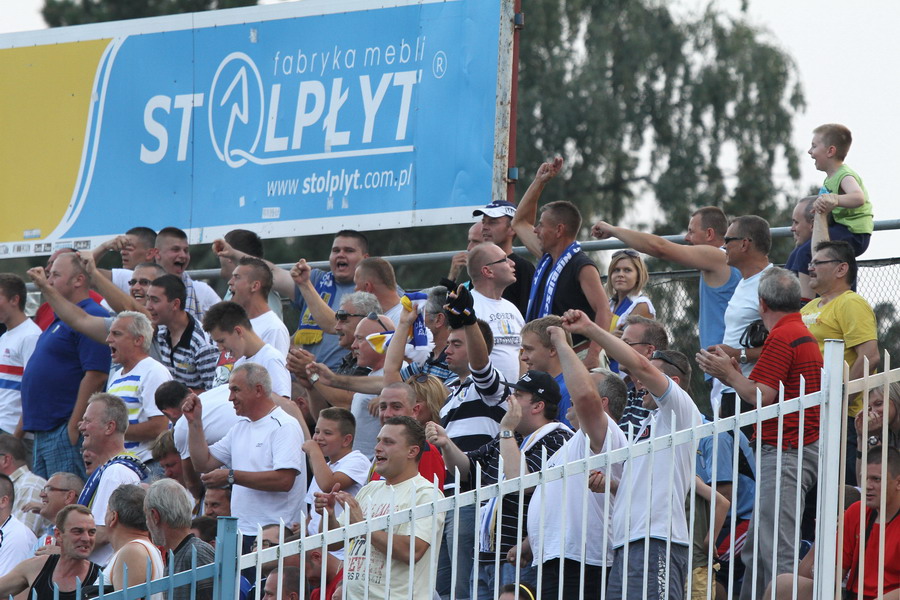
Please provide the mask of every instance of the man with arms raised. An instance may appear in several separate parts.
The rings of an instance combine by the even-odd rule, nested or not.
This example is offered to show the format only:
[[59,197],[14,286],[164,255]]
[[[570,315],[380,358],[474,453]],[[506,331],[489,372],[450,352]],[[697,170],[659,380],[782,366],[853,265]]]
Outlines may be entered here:
[[699,296],[700,300],[699,337],[701,347],[705,348],[722,343],[725,328],[724,316],[727,305],[741,277],[740,272],[729,265],[722,249],[728,225],[727,217],[719,207],[707,206],[697,210],[691,215],[685,240],[688,245],[680,245],[656,235],[614,226],[602,221],[592,227],[591,234],[598,239],[618,238],[627,246],[639,252],[689,268],[700,270]]
[[[568,309],[582,310],[602,328],[608,329],[611,318],[608,299],[601,283],[600,274],[592,260],[584,253],[576,240],[581,228],[581,215],[576,206],[568,201],[551,202],[543,207],[539,221],[535,223],[538,201],[544,187],[562,169],[562,158],[557,158],[551,163],[542,164],[533,182],[523,197],[512,223],[516,233],[531,253],[540,259],[532,282],[525,322],[551,314],[560,315]],[[588,348],[584,361],[590,367],[598,366],[600,349],[579,336],[574,341],[577,352]]]
[[[264,255],[264,247],[261,238],[255,232],[244,229],[234,229],[225,234],[224,239],[233,249],[241,252],[248,256],[263,259]],[[220,280],[229,281],[239,261],[219,255],[220,265]],[[281,296],[271,288],[267,298],[267,303],[278,319],[283,319],[283,309]],[[222,300],[232,300],[232,293],[229,289]]]
[[[444,515],[438,514],[435,519],[430,516],[396,526],[390,531],[373,531],[371,535],[352,538],[346,553],[345,567],[347,584],[343,591],[345,600],[404,598],[414,600],[431,600],[435,584],[429,578],[436,555],[432,540],[440,540]],[[334,511],[335,504],[340,503],[349,516],[348,522],[353,523],[434,501],[440,497],[433,484],[418,474],[418,463],[426,436],[421,425],[410,417],[394,417],[387,420],[379,433],[375,453],[375,469],[383,479],[366,484],[355,498],[348,493],[340,491],[317,494],[315,508],[326,513],[329,520],[329,530],[340,526]],[[390,561],[390,590],[386,586],[388,561]],[[413,571],[413,586],[410,590],[410,571]],[[390,542],[391,556],[387,555]]]
[[[340,307],[342,297],[356,288],[353,279],[358,263],[368,255],[368,240],[362,233],[351,230],[341,230],[335,236],[329,259],[330,272],[310,268],[303,258],[289,272],[269,263],[273,270],[273,288],[281,297],[290,298],[301,315],[298,332],[294,336],[294,343],[303,346],[315,355],[318,362],[323,362],[333,369],[337,367],[345,351],[339,347],[337,338],[334,334],[334,307]],[[246,254],[234,249],[223,240],[215,240],[213,250],[220,256],[237,261]],[[301,273],[308,273],[308,278],[302,286],[295,283],[295,276],[299,278]]]
[[[559,404],[558,420],[571,427],[566,414],[572,405],[558,352],[551,339],[549,332],[551,326],[559,327],[562,323],[561,317],[554,315],[544,317],[531,321],[522,328],[522,338],[520,355],[521,359],[528,369],[546,372],[553,377],[560,389],[561,398]],[[565,334],[571,347],[571,334]]]
[[[683,598],[688,574],[690,541],[684,503],[694,472],[694,454],[690,444],[682,444],[647,455],[626,459],[612,514],[613,565],[608,578],[607,597],[615,600],[665,597],[676,600]],[[690,366],[686,357],[675,351],[658,351],[648,358],[640,354],[622,340],[593,323],[581,311],[570,311],[563,316],[565,330],[587,336],[602,346],[610,358],[619,362],[648,393],[643,399],[650,412],[641,427],[650,430],[649,437],[658,438],[699,425],[701,421],[699,412],[685,389],[690,383]],[[603,446],[608,416],[599,410],[595,415],[599,422],[590,443]]]
[[286,523],[303,522],[303,500],[306,488],[306,463],[301,450],[303,435],[299,422],[274,403],[272,396],[271,380],[265,369],[257,364],[248,362],[235,367],[229,381],[230,399],[238,416],[243,417],[224,437],[212,446],[208,446],[203,427],[202,403],[196,395],[189,395],[181,408],[188,424],[190,456],[195,471],[204,474],[200,477],[206,487],[232,486],[232,514],[238,518],[238,526],[245,537],[245,550],[249,550],[256,535],[258,524],[274,523],[281,519]]
[[[35,432],[33,472],[42,477],[47,477],[54,472],[63,471],[84,475],[84,466],[78,450],[78,423],[84,413],[90,395],[105,388],[110,367],[110,356],[108,348],[77,333],[57,317],[39,339],[23,376],[22,385],[23,415],[23,430]],[[108,316],[107,312],[90,298],[88,292],[88,277],[79,255],[75,253],[60,254],[53,263],[48,282],[63,297],[94,316]]]
[[153,263],[158,254],[156,243],[157,233],[148,227],[138,226],[130,229],[124,234],[110,239],[97,246],[91,253],[95,262],[99,262],[107,252],[120,252],[123,267],[110,270],[100,269],[99,273],[104,277],[111,280],[114,285],[125,293],[129,293],[131,287],[130,280],[135,277],[133,272],[140,263]]
[[[96,528],[90,510],[80,505],[71,504],[61,509],[57,515],[54,535],[58,542],[60,552],[56,554],[47,554],[22,561],[7,574],[0,579],[0,593],[3,597],[16,596],[27,590],[27,600],[75,600],[78,589],[94,584],[100,571],[100,566],[90,561],[89,557],[94,547]],[[58,587],[58,598],[55,594],[54,586]]]

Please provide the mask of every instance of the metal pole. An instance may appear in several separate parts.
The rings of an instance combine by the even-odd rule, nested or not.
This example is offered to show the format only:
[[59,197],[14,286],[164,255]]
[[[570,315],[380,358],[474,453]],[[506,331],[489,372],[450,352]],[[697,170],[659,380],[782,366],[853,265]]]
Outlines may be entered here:
[[239,576],[238,561],[239,554],[237,528],[237,517],[218,517],[217,540],[215,551],[215,574],[213,596],[214,600],[235,600],[235,593]]
[[513,50],[511,78],[509,140],[507,182],[507,201],[516,203],[515,189],[518,178],[517,155],[516,151],[517,135],[518,74],[520,39],[521,30],[524,26],[524,14],[522,13],[521,0],[514,0],[514,17]]

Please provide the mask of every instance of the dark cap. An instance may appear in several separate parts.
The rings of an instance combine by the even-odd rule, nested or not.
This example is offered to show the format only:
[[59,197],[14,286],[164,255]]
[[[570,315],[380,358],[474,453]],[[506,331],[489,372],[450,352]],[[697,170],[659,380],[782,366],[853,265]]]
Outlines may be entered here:
[[477,209],[473,211],[473,216],[477,216],[484,215],[490,217],[501,217],[503,216],[514,217],[516,213],[516,206],[508,201],[498,200],[493,202],[481,209]]
[[508,386],[512,388],[531,393],[546,402],[557,405],[561,402],[561,394],[559,386],[555,379],[546,372],[535,370],[528,370],[515,384],[509,383]]

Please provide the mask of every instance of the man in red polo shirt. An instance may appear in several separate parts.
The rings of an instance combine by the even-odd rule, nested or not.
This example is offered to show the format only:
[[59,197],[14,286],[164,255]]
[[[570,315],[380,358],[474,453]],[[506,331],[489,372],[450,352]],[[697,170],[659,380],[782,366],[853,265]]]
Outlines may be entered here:
[[[746,570],[740,600],[753,599],[755,577],[755,597],[759,600],[767,586],[777,574],[796,571],[793,563],[795,532],[804,509],[806,494],[816,484],[820,409],[816,406],[805,411],[802,437],[799,429],[800,415],[798,411],[783,416],[780,469],[778,458],[778,418],[763,421],[756,432],[762,443],[757,474],[760,498],[776,500],[760,503],[751,520],[744,548],[753,550],[742,554]],[[762,275],[759,286],[760,316],[770,333],[749,378],[742,375],[735,361],[717,348],[715,354],[702,349],[696,358],[701,368],[735,390],[744,401],[756,405],[757,393],[761,396],[760,407],[779,402],[778,389],[783,384],[785,400],[800,397],[801,382],[805,381],[805,393],[820,391],[823,362],[817,340],[804,325],[800,314],[801,296],[799,281],[793,273],[773,266]],[[801,488],[799,512],[796,506],[798,484]],[[799,451],[802,439],[802,463],[798,465]],[[777,558],[775,564],[770,561],[777,546]],[[754,521],[759,523],[758,535],[754,535],[756,529]],[[775,496],[780,485],[780,497]],[[780,481],[774,476],[780,472]]]

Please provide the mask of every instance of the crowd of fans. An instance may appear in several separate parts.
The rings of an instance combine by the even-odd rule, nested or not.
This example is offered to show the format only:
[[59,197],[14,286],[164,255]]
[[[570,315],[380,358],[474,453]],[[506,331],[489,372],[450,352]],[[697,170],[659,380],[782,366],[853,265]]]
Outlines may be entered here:
[[[842,163],[851,139],[842,125],[816,128],[810,154],[827,177],[820,194],[798,201],[792,221],[796,247],[782,268],[771,264],[769,223],[754,215],[729,218],[717,207],[702,207],[690,217],[685,245],[599,221],[590,230],[597,239],[618,238],[629,248],[613,253],[606,281],[576,240],[583,223],[577,207],[563,200],[539,206],[540,193],[562,169],[561,159],[543,164],[518,206],[498,200],[474,212],[467,251],[453,258],[447,279],[421,292],[405,292],[388,261],[372,256],[365,234],[350,230],[336,232],[327,271],[312,268],[302,258],[288,271],[264,260],[261,239],[249,230],[234,230],[212,244],[229,284],[225,300],[187,274],[191,250],[181,229],[136,227],[86,253],[63,248],[28,274],[46,301],[32,319],[25,314],[26,279],[14,273],[0,275],[0,567],[0,595],[32,591],[38,599],[69,598],[102,580],[117,589],[163,575],[172,560],[176,572],[214,560],[215,516],[236,516],[246,552],[455,494],[698,426],[705,420],[752,409],[819,390],[825,339],[843,339],[851,379],[875,371],[880,361],[875,316],[867,301],[855,292],[857,264],[873,230],[872,208],[860,178]],[[798,539],[812,541],[803,506],[815,496],[818,465],[819,411],[815,408],[702,439],[695,454],[689,444],[675,445],[516,493],[370,534],[263,567],[265,586],[241,595],[277,599],[314,592],[316,598],[495,598],[579,597],[640,598],[726,597],[761,598],[771,584],[778,595],[812,594],[811,572],[796,567]],[[848,509],[844,563],[848,593],[876,591],[879,530],[887,538],[883,590],[898,595],[900,480],[900,383],[889,394],[849,399],[846,480],[865,489],[865,498]],[[699,348],[673,341],[643,289],[649,278],[642,253],[700,270]],[[693,363],[706,373],[713,414],[702,416],[688,390]],[[283,300],[294,304],[302,318],[292,336],[280,315]],[[108,252],[120,253],[123,267],[107,271],[95,265]],[[860,523],[875,557],[859,564]],[[536,264],[511,252],[516,236],[534,256]],[[212,596],[209,580],[193,592],[202,599]],[[188,586],[173,591],[178,600],[192,597]],[[301,586],[299,560],[305,560],[306,587]]]

